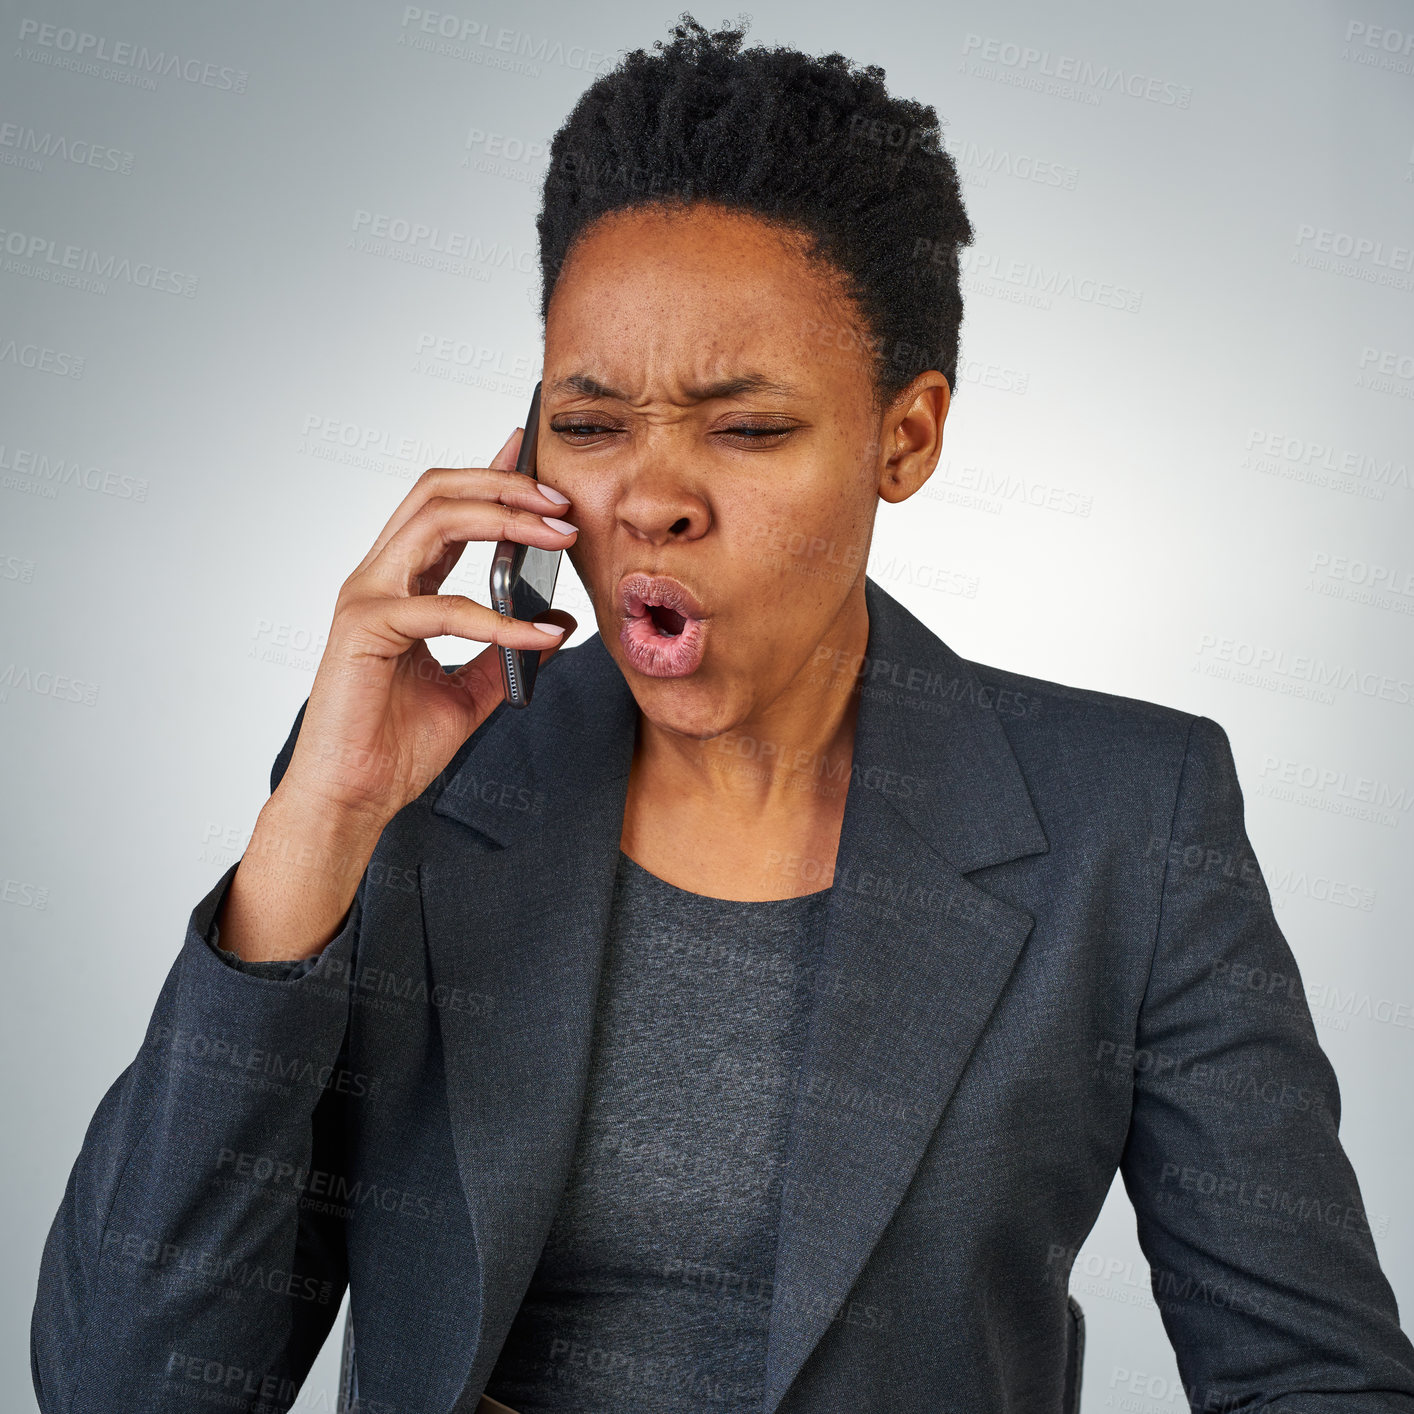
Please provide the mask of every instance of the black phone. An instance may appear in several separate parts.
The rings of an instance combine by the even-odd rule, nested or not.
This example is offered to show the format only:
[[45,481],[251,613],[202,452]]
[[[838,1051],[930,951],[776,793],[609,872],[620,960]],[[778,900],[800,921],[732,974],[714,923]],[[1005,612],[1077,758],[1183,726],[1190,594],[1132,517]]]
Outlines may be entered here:
[[[564,550],[553,551],[509,541],[499,541],[490,571],[490,594],[492,606],[505,616],[529,620],[550,607]],[[520,709],[530,705],[542,650],[515,649],[501,646],[499,652],[505,701]],[[537,381],[524,424],[524,431],[515,471],[536,478],[541,388]]]

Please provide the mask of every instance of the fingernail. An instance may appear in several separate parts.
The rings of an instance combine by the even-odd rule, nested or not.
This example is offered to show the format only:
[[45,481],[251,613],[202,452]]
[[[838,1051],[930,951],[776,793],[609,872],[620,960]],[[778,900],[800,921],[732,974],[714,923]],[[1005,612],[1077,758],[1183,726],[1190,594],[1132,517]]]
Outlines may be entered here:
[[536,484],[538,489],[548,498],[554,502],[561,505],[568,504],[569,499],[553,488],[537,481]]
[[572,534],[577,533],[577,527],[564,520],[552,517],[542,516],[542,520],[552,528],[563,533]]
[[564,626],[551,623],[535,622],[533,626],[548,633],[557,635],[564,632]]

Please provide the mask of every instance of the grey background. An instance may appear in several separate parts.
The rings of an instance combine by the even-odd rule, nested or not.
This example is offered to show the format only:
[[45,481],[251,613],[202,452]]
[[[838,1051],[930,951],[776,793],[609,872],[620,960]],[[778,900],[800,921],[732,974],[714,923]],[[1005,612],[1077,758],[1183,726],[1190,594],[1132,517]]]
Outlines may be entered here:
[[[540,356],[534,226],[544,148],[581,90],[623,50],[664,37],[677,5],[410,7],[375,3],[228,6],[7,2],[0,12],[0,721],[8,802],[0,852],[7,1153],[0,1372],[5,1408],[30,1409],[27,1329],[40,1248],[93,1107],[135,1052],[191,907],[240,853],[267,791],[269,766],[313,680],[337,589],[425,466],[484,463],[521,419]],[[936,105],[975,220],[960,387],[936,476],[907,507],[881,506],[869,572],[963,655],[1043,677],[1158,701],[1216,718],[1230,733],[1247,799],[1248,826],[1342,1087],[1343,1127],[1386,1269],[1406,1314],[1414,1303],[1411,888],[1414,782],[1414,497],[1408,473],[1414,375],[1414,11],[1393,3],[945,3],[829,7],[772,1],[756,5],[748,37],[882,64],[892,91]],[[1089,1316],[1085,1405],[1152,1412],[1185,1406],[1122,1190],[1115,1191],[1076,1265],[1073,1286]],[[473,247],[448,270],[421,240],[371,239],[378,220],[432,227]],[[326,1348],[297,1408],[332,1408],[334,1352]],[[452,586],[484,600],[489,548],[468,552]],[[123,43],[176,59],[156,77],[124,61]],[[560,599],[592,631],[587,601],[566,562]],[[67,247],[109,274],[61,284]]]

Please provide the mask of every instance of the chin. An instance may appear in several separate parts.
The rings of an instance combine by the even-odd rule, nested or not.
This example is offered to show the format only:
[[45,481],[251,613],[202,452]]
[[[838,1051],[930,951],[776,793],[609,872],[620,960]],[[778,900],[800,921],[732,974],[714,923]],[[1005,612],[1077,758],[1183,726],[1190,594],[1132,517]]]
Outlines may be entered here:
[[690,739],[709,740],[731,729],[740,718],[740,714],[731,710],[720,691],[714,690],[697,674],[684,678],[649,678],[621,663],[620,667],[633,693],[640,711],[655,727]]

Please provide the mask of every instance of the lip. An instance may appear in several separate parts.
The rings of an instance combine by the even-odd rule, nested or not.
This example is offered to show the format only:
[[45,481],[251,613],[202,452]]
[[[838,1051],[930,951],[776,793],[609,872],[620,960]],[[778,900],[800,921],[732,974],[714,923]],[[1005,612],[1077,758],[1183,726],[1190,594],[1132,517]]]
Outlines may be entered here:
[[[652,575],[642,572],[630,572],[619,582],[619,600],[622,617],[620,641],[632,666],[647,676],[663,678],[685,677],[696,671],[703,659],[710,617],[700,600],[680,581],[670,576]],[[672,635],[661,633],[648,610],[649,605],[665,607],[682,616],[685,621],[679,633]]]
[[678,580],[670,576],[652,575],[642,572],[630,572],[621,579],[619,586],[619,603],[624,618],[641,616],[645,603],[665,606],[689,619],[704,621],[710,616],[699,599]]

